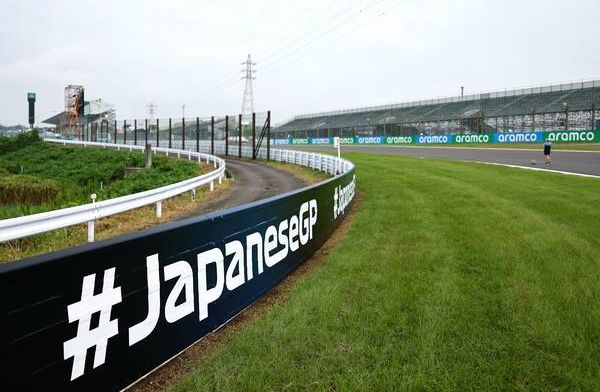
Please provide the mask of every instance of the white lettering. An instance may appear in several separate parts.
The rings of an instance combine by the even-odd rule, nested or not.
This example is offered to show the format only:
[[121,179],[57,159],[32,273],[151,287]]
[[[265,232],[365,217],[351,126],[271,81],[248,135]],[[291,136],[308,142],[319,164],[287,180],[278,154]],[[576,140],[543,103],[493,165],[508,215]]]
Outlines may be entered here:
[[[208,304],[213,302],[221,296],[224,284],[224,259],[223,254],[219,248],[213,248],[197,255],[198,271],[198,290],[199,320],[202,321],[208,317]],[[215,286],[209,289],[207,279],[207,268],[208,264],[214,264],[216,269],[216,279]]]

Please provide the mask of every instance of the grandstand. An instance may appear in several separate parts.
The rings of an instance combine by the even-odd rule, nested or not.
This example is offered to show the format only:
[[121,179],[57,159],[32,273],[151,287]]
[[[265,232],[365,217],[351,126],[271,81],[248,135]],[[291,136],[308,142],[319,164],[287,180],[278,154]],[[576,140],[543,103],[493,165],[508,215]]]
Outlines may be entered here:
[[600,79],[581,82],[558,84],[437,99],[302,115],[297,116],[273,130],[275,137],[322,137],[338,135],[342,136],[383,134],[388,135],[406,135],[422,133],[433,134],[451,132],[465,133],[563,130],[593,129],[600,110]]

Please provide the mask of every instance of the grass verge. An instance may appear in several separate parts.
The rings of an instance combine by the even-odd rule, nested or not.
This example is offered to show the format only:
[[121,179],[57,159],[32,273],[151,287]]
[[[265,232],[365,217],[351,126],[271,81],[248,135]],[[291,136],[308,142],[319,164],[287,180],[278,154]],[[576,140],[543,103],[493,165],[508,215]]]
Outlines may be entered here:
[[[225,178],[220,186],[216,184],[213,193],[205,187],[198,188],[195,199],[192,199],[190,191],[162,202],[162,218],[156,218],[155,205],[146,206],[98,220],[95,224],[95,240],[98,241],[131,232],[139,231],[143,229],[187,216],[199,207],[200,203],[205,203],[219,196],[228,190],[231,181]],[[71,247],[87,243],[87,224],[82,224],[67,228],[6,242],[0,244],[0,263],[7,262]]]
[[260,162],[262,163],[280,170],[282,170],[290,173],[309,184],[317,183],[325,180],[331,177],[330,175],[324,172],[298,165],[285,163],[286,162],[268,161],[264,160]]
[[357,164],[357,178],[365,199],[345,240],[327,255],[318,269],[296,282],[287,300],[273,304],[271,310],[239,332],[207,359],[200,362],[191,375],[170,386],[169,391],[246,390],[600,390],[600,354],[600,210],[598,204],[600,181],[469,163],[395,156],[350,153],[345,155]]

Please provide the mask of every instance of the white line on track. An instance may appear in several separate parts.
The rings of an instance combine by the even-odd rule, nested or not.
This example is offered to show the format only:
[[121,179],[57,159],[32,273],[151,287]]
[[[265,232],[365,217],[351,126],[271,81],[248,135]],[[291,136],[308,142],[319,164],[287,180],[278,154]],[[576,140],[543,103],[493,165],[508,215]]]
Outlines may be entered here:
[[472,162],[482,164],[500,166],[523,169],[527,170],[547,172],[557,173],[559,174],[576,176],[590,178],[600,179],[600,176],[580,173],[571,172],[563,171],[548,169],[536,168],[525,166],[498,163],[479,161],[472,161],[466,160],[463,162]]
[[[489,147],[460,147],[438,146],[430,146],[408,145],[381,145],[373,144],[367,145],[353,144],[349,144],[345,146],[358,147],[370,147],[399,148],[406,148],[439,149],[466,150],[485,150],[508,151],[528,151],[541,152],[542,149],[509,148]],[[592,150],[565,150],[553,148],[553,153],[560,152],[593,153],[600,153],[600,151]]]

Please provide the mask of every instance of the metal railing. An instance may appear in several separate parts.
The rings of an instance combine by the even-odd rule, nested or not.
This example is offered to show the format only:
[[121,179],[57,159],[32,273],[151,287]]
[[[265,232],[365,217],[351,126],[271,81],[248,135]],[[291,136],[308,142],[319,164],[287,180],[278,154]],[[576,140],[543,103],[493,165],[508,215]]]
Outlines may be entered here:
[[[113,215],[155,203],[157,217],[162,216],[162,201],[207,184],[209,184],[211,192],[214,188],[214,180],[221,184],[225,171],[226,165],[223,159],[209,154],[164,148],[152,148],[153,152],[157,154],[174,155],[208,163],[213,163],[215,170],[197,177],[173,184],[138,193],[78,206],[15,218],[0,220],[0,242],[21,238],[88,222],[88,242],[94,242],[94,224],[95,220]],[[58,143],[64,145],[77,145],[85,147],[110,148],[120,150],[137,151],[144,150],[143,146],[126,145],[119,145],[104,143],[46,139],[45,142]]]
[[[226,166],[224,159],[206,153],[184,150],[152,147],[152,153],[170,155],[214,164],[215,170],[197,177],[173,184],[138,193],[93,203],[36,214],[15,218],[0,220],[0,242],[12,240],[84,223],[88,223],[88,242],[94,242],[95,220],[113,215],[144,206],[156,203],[156,213],[159,218],[162,213],[162,201],[210,183],[210,190],[214,190],[214,181],[218,180],[220,185],[225,172]],[[258,157],[286,163],[299,165],[324,172],[334,176],[344,174],[354,167],[352,162],[330,155],[292,150],[271,149],[269,158],[265,149],[259,152]],[[144,146],[91,142],[85,142],[57,139],[45,139],[45,141],[64,145],[76,145],[86,147],[108,148],[129,151],[144,151]],[[252,147],[242,147],[241,156],[251,158],[253,154]],[[215,154],[225,154],[225,143],[215,144]],[[212,147],[205,144],[202,148],[208,150]]]

